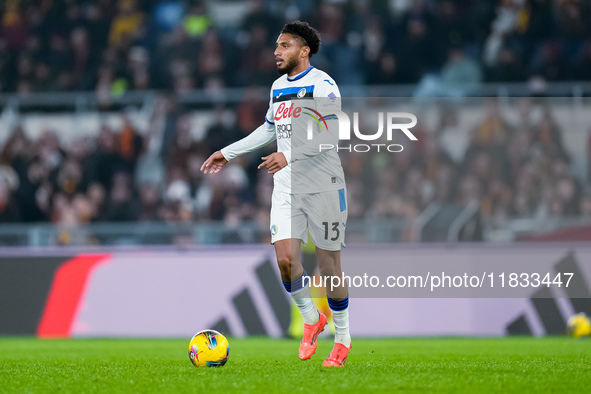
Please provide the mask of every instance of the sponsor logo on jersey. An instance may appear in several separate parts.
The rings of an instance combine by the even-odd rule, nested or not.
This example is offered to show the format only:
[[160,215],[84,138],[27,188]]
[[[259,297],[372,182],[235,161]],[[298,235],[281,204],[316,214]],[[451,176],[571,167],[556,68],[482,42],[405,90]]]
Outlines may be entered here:
[[[275,112],[274,117],[275,121],[279,121],[283,119],[295,118],[299,118],[302,113],[314,119],[321,129],[328,130],[328,126],[325,119],[323,115],[311,108],[307,107],[298,107],[294,108],[293,102],[289,107],[284,104],[286,103],[281,103]],[[303,112],[303,109],[308,110]]]
[[294,104],[292,102],[291,106],[287,107],[285,103],[281,103],[275,112],[274,118],[277,122],[283,119],[287,119],[292,117],[297,118],[300,114],[302,110],[302,107],[298,107],[294,108]]
[[287,138],[291,138],[292,134],[292,126],[289,122],[285,124],[280,124],[276,125],[276,131],[277,139]]

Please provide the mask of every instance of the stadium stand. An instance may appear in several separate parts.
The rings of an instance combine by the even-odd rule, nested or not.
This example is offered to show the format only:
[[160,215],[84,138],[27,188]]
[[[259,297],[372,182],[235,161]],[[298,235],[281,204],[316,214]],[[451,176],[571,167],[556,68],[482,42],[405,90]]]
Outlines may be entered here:
[[[436,96],[449,91],[454,97],[469,94],[469,88],[494,83],[526,83],[538,87],[563,82],[588,82],[591,65],[591,8],[587,2],[575,0],[508,0],[489,2],[462,0],[377,2],[357,1],[250,2],[243,8],[233,2],[101,0],[90,1],[12,1],[7,1],[0,18],[0,89],[3,99],[0,163],[0,223],[52,223],[62,229],[88,223],[224,223],[215,242],[248,242],[265,239],[272,177],[256,170],[261,152],[239,158],[220,177],[205,177],[197,170],[209,153],[257,128],[268,106],[265,90],[276,77],[273,53],[275,34],[286,19],[303,18],[320,28],[324,46],[313,62],[345,86],[387,86],[412,83],[414,96]],[[575,107],[577,123],[565,129],[563,120],[577,98],[557,104],[531,99],[513,100],[511,105],[502,105],[502,97],[485,100],[476,115],[460,106],[437,108],[435,122],[419,125],[420,142],[415,148],[382,160],[364,160],[361,156],[343,158],[349,186],[351,219],[390,218],[399,226],[385,240],[418,240],[415,223],[432,204],[451,204],[462,209],[476,203],[488,239],[513,238],[520,230],[502,234],[514,220],[541,220],[591,217],[588,164],[591,148],[586,107]],[[87,92],[99,98],[97,107],[92,114],[71,109],[65,120],[58,114],[15,111],[9,101],[39,97],[58,102],[59,92]],[[110,99],[128,94],[145,95],[143,107],[111,112]],[[189,97],[197,92],[241,92],[237,99],[213,101],[205,108]],[[108,242],[96,237],[58,232],[55,243]],[[255,233],[239,230],[242,223],[259,223]],[[180,237],[197,237],[185,228]],[[234,15],[222,13],[231,2]]]

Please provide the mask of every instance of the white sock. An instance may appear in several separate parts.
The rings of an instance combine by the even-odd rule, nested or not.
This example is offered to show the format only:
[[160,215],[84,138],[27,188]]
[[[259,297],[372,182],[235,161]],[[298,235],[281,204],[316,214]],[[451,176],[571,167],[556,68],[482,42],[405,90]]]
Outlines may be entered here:
[[351,339],[349,331],[349,313],[348,306],[345,310],[337,311],[331,310],[335,327],[335,343],[340,343],[347,347],[351,346]]
[[297,291],[290,293],[291,297],[302,315],[305,324],[316,324],[319,319],[319,314],[314,304],[309,286],[305,286]]

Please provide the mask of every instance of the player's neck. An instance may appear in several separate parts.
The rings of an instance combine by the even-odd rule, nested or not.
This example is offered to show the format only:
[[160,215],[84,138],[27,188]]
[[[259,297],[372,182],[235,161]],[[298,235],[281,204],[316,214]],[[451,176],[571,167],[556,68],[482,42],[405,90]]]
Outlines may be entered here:
[[310,66],[310,62],[308,61],[301,63],[289,73],[288,72],[288,77],[294,77],[298,75],[307,70]]

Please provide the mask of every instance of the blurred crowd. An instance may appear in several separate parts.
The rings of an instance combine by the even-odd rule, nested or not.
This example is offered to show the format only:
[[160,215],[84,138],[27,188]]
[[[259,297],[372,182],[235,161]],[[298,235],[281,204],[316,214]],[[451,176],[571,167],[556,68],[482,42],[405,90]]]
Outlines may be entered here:
[[[100,222],[190,222],[194,220],[223,220],[232,228],[246,220],[266,219],[261,213],[269,210],[272,176],[256,170],[257,163],[248,155],[234,161],[218,176],[205,176],[199,171],[203,162],[211,152],[251,132],[265,115],[268,104],[257,89],[253,97],[248,97],[238,107],[231,110],[221,108],[215,112],[213,121],[200,142],[191,136],[191,121],[193,112],[179,107],[172,94],[160,96],[155,104],[147,130],[138,130],[129,116],[123,112],[120,129],[114,129],[105,124],[89,136],[64,138],[65,133],[48,126],[37,138],[32,138],[20,124],[14,127],[0,149],[0,223],[33,222],[50,222],[68,227],[80,224]],[[268,147],[269,151],[276,149],[273,145]]]
[[[498,99],[491,98],[461,109],[449,104],[439,107],[438,125],[432,129],[420,123],[413,130],[419,141],[406,145],[401,153],[376,155],[366,158],[361,154],[343,155],[351,204],[349,208],[350,217],[396,217],[408,219],[409,227],[421,212],[434,202],[462,207],[474,206],[489,229],[502,228],[509,219],[522,218],[591,217],[591,191],[587,180],[572,175],[573,155],[564,147],[563,131],[547,101],[536,102],[526,98],[520,100],[514,108],[500,109]],[[464,119],[469,111],[477,114],[480,119],[472,124]],[[587,161],[591,158],[591,138],[588,138]]]
[[[264,96],[254,92],[233,109],[218,108],[201,139],[192,138],[192,111],[186,111],[176,103],[173,96],[159,97],[147,130],[137,130],[130,118],[123,114],[120,130],[103,125],[96,134],[64,141],[49,128],[33,141],[20,125],[14,128],[0,153],[0,222],[50,222],[65,226],[96,222],[152,222],[185,223],[216,221],[232,229],[247,221],[258,221],[261,229],[267,229],[273,184],[271,175],[257,168],[265,154],[277,150],[274,143],[259,151],[232,160],[218,175],[205,175],[199,170],[208,154],[246,135],[259,125],[268,105]],[[428,127],[422,122],[412,129],[418,140],[398,153],[381,152],[376,154],[340,153],[347,180],[350,218],[399,218],[412,223],[431,202],[448,203],[463,207],[473,204],[479,209],[482,217],[490,228],[501,227],[512,218],[591,217],[591,197],[588,181],[573,177],[571,167],[572,155],[565,147],[561,128],[549,106],[524,98],[511,108],[499,109],[498,99],[488,99],[472,109],[460,109],[450,104],[440,106],[437,127]],[[479,113],[477,122],[461,119],[468,112]],[[240,241],[241,234],[235,233],[231,241]]]
[[269,85],[276,77],[273,53],[275,39],[285,21],[299,18],[308,21],[322,33],[323,49],[313,60],[313,64],[326,71],[342,85],[418,83],[434,76],[442,86],[467,86],[481,82],[514,81],[556,81],[588,79],[591,62],[591,4],[584,0],[380,0],[286,1],[253,0],[220,9],[224,2],[185,0],[6,0],[0,10],[0,92],[27,92],[95,90],[100,93],[120,94],[128,90],[171,89],[178,93],[197,88],[217,89],[225,87]]

